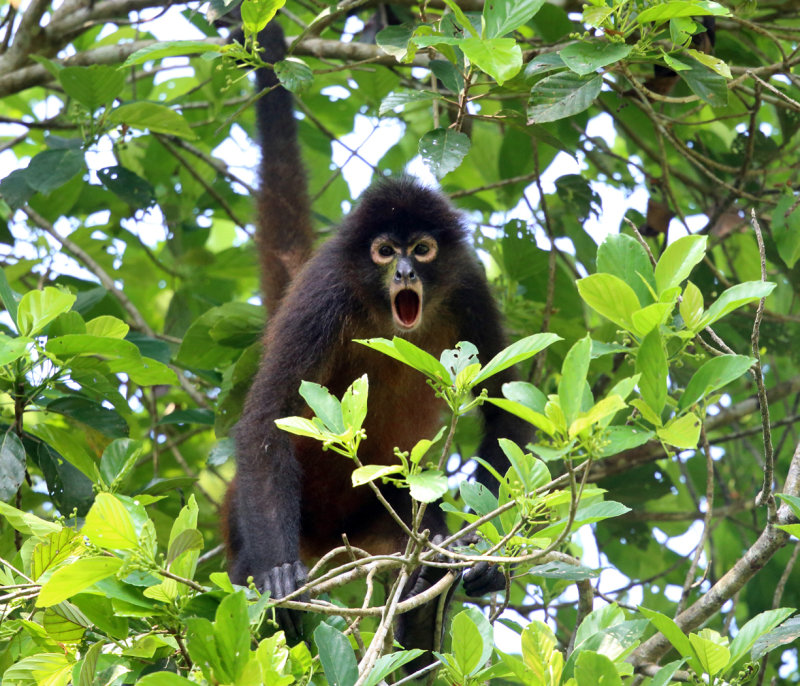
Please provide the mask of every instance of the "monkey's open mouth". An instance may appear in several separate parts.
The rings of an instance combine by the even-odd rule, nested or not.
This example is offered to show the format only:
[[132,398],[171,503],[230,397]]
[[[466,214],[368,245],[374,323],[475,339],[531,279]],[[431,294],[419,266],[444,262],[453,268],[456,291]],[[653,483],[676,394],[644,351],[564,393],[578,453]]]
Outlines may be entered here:
[[393,315],[397,324],[406,329],[412,329],[418,324],[421,313],[421,298],[415,290],[405,288],[398,290],[394,296],[392,304]]

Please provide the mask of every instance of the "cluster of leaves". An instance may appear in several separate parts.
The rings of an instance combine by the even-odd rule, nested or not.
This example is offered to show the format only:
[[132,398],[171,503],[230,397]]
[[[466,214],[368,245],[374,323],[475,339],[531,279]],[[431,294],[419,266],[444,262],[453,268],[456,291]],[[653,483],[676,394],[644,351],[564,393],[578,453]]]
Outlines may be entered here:
[[[457,612],[439,660],[441,680],[456,684],[498,679],[527,684],[617,682],[656,658],[639,652],[658,630],[676,658],[653,678],[658,684],[693,674],[742,684],[754,673],[753,661],[796,640],[800,627],[779,605],[800,606],[795,557],[780,546],[800,532],[797,524],[752,506],[766,464],[774,469],[784,513],[800,515],[800,494],[790,491],[797,422],[800,224],[797,196],[798,115],[796,20],[791,3],[621,0],[563,7],[537,0],[494,0],[475,13],[454,2],[414,14],[400,6],[373,45],[339,40],[352,5],[286,4],[292,56],[274,67],[305,113],[299,124],[317,221],[325,228],[335,223],[350,195],[339,168],[331,169],[332,143],[363,121],[403,120],[402,136],[372,167],[374,174],[397,173],[418,153],[464,210],[486,229],[475,234],[512,330],[521,336],[537,331],[543,351],[534,365],[524,361],[535,342],[523,338],[503,361],[480,366],[469,344],[432,359],[401,340],[365,343],[426,374],[457,418],[456,452],[468,458],[477,444],[473,403],[492,402],[538,428],[533,446],[502,445],[510,465],[496,496],[467,481],[450,490],[441,442],[425,441],[389,467],[355,466],[354,487],[369,488],[379,478],[410,489],[420,508],[437,507],[482,536],[477,546],[454,549],[454,568],[488,556],[516,571],[505,601],[525,622],[500,619],[519,635],[520,651],[493,647],[489,620],[475,609]],[[215,155],[253,125],[251,86],[241,65],[264,66],[254,49],[256,36],[284,1],[244,0],[244,44],[226,44],[207,19],[188,9],[172,21],[205,37],[161,43],[152,25],[107,24],[108,3],[96,3],[74,17],[35,2],[21,24],[7,4],[0,50],[1,155],[11,172],[0,181],[3,317],[0,321],[0,586],[0,672],[7,683],[125,682],[376,683],[416,655],[396,650],[359,667],[363,652],[340,618],[319,623],[308,646],[288,647],[270,623],[268,600],[228,583],[217,544],[220,502],[233,470],[229,434],[259,359],[263,313],[249,300],[258,288],[249,234],[253,208],[248,178]],[[355,460],[369,383],[365,379],[340,401],[310,384],[301,390],[318,417],[301,427]],[[629,211],[658,260],[625,232],[597,246],[582,225],[613,209],[607,189],[649,194],[647,216]],[[547,552],[582,553],[570,535],[587,523],[606,563],[631,580],[622,587]],[[607,596],[652,609],[636,611],[611,606],[585,616],[563,592],[592,580]],[[525,381],[505,386],[502,398],[470,398],[468,391],[504,362],[520,362]],[[777,541],[767,554],[748,556],[760,576],[752,583],[719,587],[760,540]],[[664,544],[703,517],[702,555]],[[697,213],[709,221],[700,234],[666,243],[659,235]],[[716,55],[699,52],[692,41],[708,16],[717,18]],[[755,414],[750,371],[764,376],[770,415]],[[667,617],[698,604],[713,583],[717,605],[672,624]],[[335,602],[359,609],[365,596],[361,587],[336,589]],[[539,191],[527,224],[501,215]],[[654,65],[667,68],[673,91],[656,93],[649,85]],[[763,226],[763,250],[741,214],[753,208]],[[581,161],[577,174],[550,165],[560,151]],[[751,304],[765,298],[759,334],[753,337]],[[158,2],[118,0],[122,15]],[[557,176],[554,191],[532,183],[546,171]],[[609,130],[602,138],[588,128],[599,114]],[[209,21],[233,4],[212,0]],[[367,647],[373,626],[366,618],[360,636]],[[711,451],[695,450],[703,428]],[[773,659],[763,667],[768,679],[778,673]],[[189,69],[174,71],[174,58],[183,56]]]

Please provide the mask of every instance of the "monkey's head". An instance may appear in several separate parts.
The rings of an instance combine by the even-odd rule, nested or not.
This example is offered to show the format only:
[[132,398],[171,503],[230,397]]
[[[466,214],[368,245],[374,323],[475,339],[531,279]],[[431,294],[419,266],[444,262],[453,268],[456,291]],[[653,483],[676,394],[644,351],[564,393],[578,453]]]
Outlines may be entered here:
[[413,331],[422,325],[447,298],[457,281],[463,259],[470,256],[461,216],[441,193],[424,187],[409,179],[383,181],[365,192],[357,208],[344,222],[341,229],[349,254],[358,254],[359,278],[365,303],[371,305],[372,312],[385,322],[390,317],[392,330],[401,334]]

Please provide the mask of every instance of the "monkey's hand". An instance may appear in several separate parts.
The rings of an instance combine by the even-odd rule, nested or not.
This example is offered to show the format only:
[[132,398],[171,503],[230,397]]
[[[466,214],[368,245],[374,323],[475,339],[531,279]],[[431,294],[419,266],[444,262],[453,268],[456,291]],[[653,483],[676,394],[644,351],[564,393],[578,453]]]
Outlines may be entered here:
[[[304,564],[298,560],[273,567],[265,573],[261,585],[262,592],[269,592],[272,599],[279,599],[291,594],[307,583],[307,570]],[[281,607],[276,607],[276,619],[280,627],[286,634],[288,641],[293,643],[299,641],[302,637],[302,613],[296,610],[291,610]],[[308,594],[304,594],[296,600],[303,601],[309,600]]]
[[466,594],[471,597],[479,597],[494,592],[500,591],[506,589],[506,578],[501,568],[497,565],[484,561],[477,563],[463,573],[462,577]]

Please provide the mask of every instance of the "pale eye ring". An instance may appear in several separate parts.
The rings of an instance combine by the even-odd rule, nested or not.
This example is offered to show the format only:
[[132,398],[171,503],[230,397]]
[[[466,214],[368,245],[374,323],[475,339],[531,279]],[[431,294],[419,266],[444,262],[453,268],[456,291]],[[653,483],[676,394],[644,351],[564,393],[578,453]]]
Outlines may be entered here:
[[425,243],[418,243],[414,248],[414,254],[418,256],[423,256],[429,253],[431,247]]

